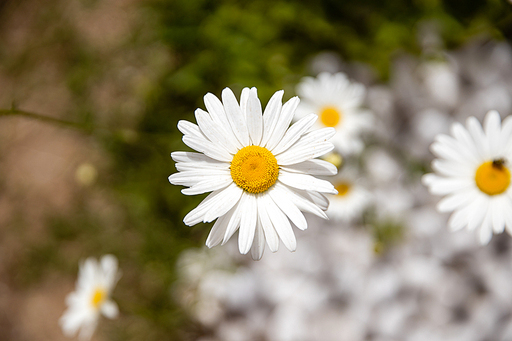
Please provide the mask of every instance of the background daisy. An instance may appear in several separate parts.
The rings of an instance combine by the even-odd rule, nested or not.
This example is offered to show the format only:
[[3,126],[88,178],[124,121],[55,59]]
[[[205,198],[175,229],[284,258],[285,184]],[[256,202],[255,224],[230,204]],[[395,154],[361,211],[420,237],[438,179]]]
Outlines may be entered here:
[[358,181],[357,170],[348,166],[344,166],[342,170],[331,180],[338,193],[338,194],[328,196],[330,203],[327,214],[331,219],[346,222],[350,222],[362,217],[362,213],[371,201],[371,193]]
[[117,259],[112,255],[106,255],[101,258],[99,263],[93,258],[88,258],[80,265],[77,283],[76,284],[76,291],[67,296],[66,301],[68,308],[60,319],[59,323],[65,335],[70,337],[75,336],[79,330],[79,338],[82,340],[89,340],[92,336],[96,328],[100,314],[110,318],[115,318],[118,314],[118,306],[110,297],[113,290],[120,276]]
[[428,187],[431,193],[446,196],[437,204],[437,209],[442,212],[453,212],[449,221],[449,227],[453,230],[458,230],[466,227],[470,230],[479,229],[479,241],[483,244],[488,243],[493,233],[502,233],[505,228],[512,235],[512,190],[510,184],[510,169],[512,158],[512,116],[507,117],[501,126],[500,117],[497,111],[489,111],[485,117],[483,130],[477,119],[471,116],[467,119],[466,128],[459,123],[452,124],[451,136],[443,135],[438,135],[431,147],[432,152],[438,157],[431,163],[435,174],[427,174],[423,177],[423,181]]
[[343,154],[351,154],[361,152],[364,146],[360,138],[360,133],[365,130],[369,129],[372,125],[373,119],[371,112],[361,107],[364,101],[366,92],[363,84],[350,82],[345,74],[341,73],[332,74],[324,72],[319,74],[317,78],[305,77],[297,86],[296,91],[302,100],[300,105],[297,110],[297,118],[299,119],[312,112],[318,115],[319,119],[315,125],[316,128],[325,127],[334,127],[337,132],[332,141],[336,148]]
[[186,121],[180,121],[177,126],[184,135],[183,140],[186,145],[202,153],[176,152],[171,154],[178,172],[168,177],[171,184],[189,186],[181,192],[190,195],[213,192],[183,219],[188,226],[203,222],[210,222],[217,219],[206,241],[208,247],[224,244],[240,228],[238,241],[240,253],[245,254],[250,250],[253,259],[260,259],[263,253],[266,239],[271,251],[277,251],[280,239],[291,252],[296,249],[296,240],[290,222],[302,230],[307,229],[307,223],[302,211],[311,213],[326,219],[324,211],[328,208],[328,201],[324,195],[338,193],[328,181],[315,178],[311,175],[332,175],[337,173],[336,167],[328,162],[315,158],[332,150],[333,146],[328,140],[336,131],[331,127],[310,131],[317,118],[315,114],[308,115],[289,127],[299,101],[296,96],[282,105],[283,90],[274,93],[263,113],[255,88],[243,88],[239,105],[232,91],[227,87],[222,93],[222,102],[212,94],[207,94],[204,98],[207,111],[196,109],[197,125]]

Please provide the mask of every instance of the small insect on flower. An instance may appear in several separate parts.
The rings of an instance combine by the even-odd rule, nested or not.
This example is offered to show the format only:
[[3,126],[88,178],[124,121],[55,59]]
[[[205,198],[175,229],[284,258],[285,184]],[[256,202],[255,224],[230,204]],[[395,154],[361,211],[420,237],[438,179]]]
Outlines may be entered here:
[[484,122],[484,129],[474,117],[468,117],[465,129],[460,123],[454,123],[451,129],[452,136],[438,135],[431,147],[432,152],[439,157],[431,163],[435,174],[426,174],[423,178],[423,183],[428,186],[431,193],[446,196],[437,204],[437,209],[442,212],[454,211],[449,220],[449,226],[453,231],[467,227],[470,231],[479,228],[479,239],[482,244],[489,243],[493,233],[501,233],[506,229],[508,233],[512,235],[512,190],[510,184],[510,160],[512,160],[512,116],[507,117],[502,124],[498,112],[491,111],[486,114]]
[[200,152],[175,152],[171,154],[178,171],[169,177],[171,184],[190,187],[182,190],[182,194],[191,195],[212,192],[193,210],[185,216],[184,223],[191,226],[201,222],[210,222],[217,219],[206,241],[208,247],[226,243],[239,228],[239,250],[243,255],[250,251],[253,259],[261,259],[266,241],[272,253],[278,250],[280,239],[290,251],[296,250],[296,240],[290,221],[301,230],[307,229],[307,222],[302,212],[308,212],[326,219],[328,200],[323,194],[337,194],[336,190],[330,182],[316,178],[312,175],[333,175],[337,173],[336,167],[330,163],[316,158],[330,151],[335,147],[328,140],[336,131],[331,127],[310,131],[317,118],[316,114],[309,114],[290,127],[299,100],[297,96],[282,104],[283,90],[274,93],[263,113],[256,89],[243,88],[239,105],[231,89],[227,88],[222,91],[222,102],[210,92],[204,98],[207,111],[198,108],[195,113],[197,125],[183,120],[178,123],[178,129],[184,134],[183,142],[191,148]]
[[321,119],[313,125],[316,128],[329,127],[334,127],[337,132],[332,141],[336,148],[344,155],[349,154],[360,153],[364,146],[360,138],[361,132],[370,129],[373,123],[373,116],[370,111],[362,108],[366,92],[364,85],[349,81],[345,74],[341,73],[332,74],[324,72],[319,74],[317,78],[305,77],[298,85],[296,90],[298,95],[303,99],[297,110],[297,117],[301,118],[312,112],[318,115]]
[[118,306],[110,297],[112,291],[120,277],[117,259],[112,255],[106,255],[101,258],[99,263],[93,258],[88,258],[80,265],[78,277],[76,284],[76,290],[67,296],[66,301],[68,308],[60,319],[59,323],[65,335],[72,338],[79,330],[79,338],[82,340],[90,340],[96,328],[100,314],[110,318],[115,318],[118,314]]

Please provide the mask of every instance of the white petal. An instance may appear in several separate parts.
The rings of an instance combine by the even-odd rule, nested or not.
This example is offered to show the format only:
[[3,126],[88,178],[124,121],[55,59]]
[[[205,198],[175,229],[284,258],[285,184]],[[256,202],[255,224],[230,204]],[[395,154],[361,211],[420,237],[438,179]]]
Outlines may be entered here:
[[297,122],[292,125],[286,132],[284,136],[274,149],[270,151],[275,155],[279,154],[291,147],[294,143],[298,141],[301,136],[308,131],[315,122],[317,120],[318,116],[314,114],[309,114]]
[[470,134],[475,142],[475,145],[482,159],[486,160],[490,158],[490,153],[488,141],[486,137],[478,120],[474,117],[469,117],[466,122],[467,127]]
[[118,267],[118,261],[116,257],[112,255],[108,254],[102,257],[100,262],[101,268],[103,275],[105,284],[110,291],[117,282],[119,278]]
[[226,162],[219,162],[209,158],[213,162],[179,162],[175,164],[176,169],[180,172],[191,171],[195,171],[201,168],[204,172],[208,172],[211,170],[220,170],[229,171],[230,167],[230,164]]
[[265,239],[263,229],[259,220],[258,221],[255,233],[253,244],[251,248],[251,256],[253,260],[260,260],[264,252],[265,248]]
[[234,207],[229,212],[224,215],[219,217],[216,221],[211,230],[207,238],[206,242],[206,246],[209,248],[216,246],[221,243],[225,234],[228,222],[229,222],[234,212]]
[[279,91],[275,92],[267,104],[263,114],[263,136],[261,141],[260,146],[265,146],[273,132],[277,123],[282,107],[282,98],[284,93],[283,89]]
[[283,105],[280,116],[279,114],[277,123],[268,141],[265,146],[269,150],[273,150],[282,139],[292,120],[295,112],[296,108],[300,101],[298,97],[293,97]]
[[247,194],[243,193],[240,200],[232,209],[233,210],[231,219],[229,220],[224,237],[223,238],[222,245],[224,245],[231,237],[236,231],[240,225],[241,217],[243,213],[243,208],[245,207],[245,203],[247,199]]
[[329,181],[318,179],[310,175],[297,173],[291,173],[280,169],[278,180],[284,184],[298,189],[309,191],[314,191],[322,193],[337,194],[337,191],[334,187]]
[[500,147],[499,147],[501,128],[501,119],[499,113],[495,110],[491,110],[485,115],[484,122],[485,134],[489,142],[490,152],[495,154]]
[[272,200],[268,196],[264,195],[260,195],[257,200],[258,206],[258,216],[262,227],[264,231],[265,237],[271,251],[272,252],[276,252],[279,247],[279,238],[270,218],[267,212],[267,208],[269,204],[267,200]]
[[242,113],[244,116],[247,121],[247,104],[249,97],[250,89],[247,87],[246,87],[242,89],[242,90],[240,98],[240,106]]
[[468,222],[467,226],[470,231],[475,229],[480,226],[488,210],[489,205],[489,201],[487,196],[481,195],[477,195],[471,204],[467,206],[466,218]]
[[445,135],[441,134],[435,137],[435,141],[430,147],[431,151],[436,155],[442,158],[464,164],[477,164],[481,158],[475,149],[470,149],[469,146],[463,144],[459,141],[452,137]]
[[186,136],[193,136],[201,138],[205,138],[205,137],[202,133],[197,125],[188,121],[184,120],[180,120],[177,126],[180,131]]
[[209,113],[214,121],[218,123],[216,124],[223,129],[229,137],[234,137],[230,140],[237,146],[238,149],[244,148],[237,139],[236,139],[232,129],[226,115],[224,108],[221,101],[214,95],[210,93],[207,93],[204,98],[205,105]]
[[192,226],[204,220],[204,217],[208,210],[215,205],[215,204],[222,196],[219,197],[220,193],[225,190],[219,190],[211,193],[194,209],[187,214],[184,219],[184,223],[189,226]]
[[468,195],[468,191],[463,192],[458,192],[447,196],[440,201],[439,202],[436,207],[439,212],[448,212],[468,205],[475,197]]
[[327,141],[331,138],[336,134],[336,130],[330,126],[325,128],[319,129],[311,131],[301,136],[301,137],[294,147],[299,146],[301,147],[306,145],[315,144]]
[[77,284],[80,288],[89,288],[91,285],[91,283],[95,283],[97,275],[97,270],[99,266],[96,259],[92,257],[88,257],[80,266],[78,279]]
[[219,177],[211,177],[207,180],[201,181],[195,184],[191,188],[183,189],[181,192],[186,195],[194,195],[201,194],[225,188],[233,182],[231,177],[227,176],[221,176]]
[[432,161],[432,169],[437,173],[444,176],[451,177],[474,177],[476,171],[471,167],[467,167],[467,165],[462,164],[451,161],[444,160],[440,159],[436,159]]
[[227,188],[220,190],[220,193],[215,203],[208,211],[203,218],[203,222],[210,222],[223,215],[227,213],[240,199],[244,191],[234,183],[231,183]]
[[499,196],[491,199],[492,201],[489,206],[489,210],[491,211],[492,224],[492,228],[494,233],[498,234],[503,232],[505,228],[505,223],[504,210],[507,210],[503,200],[507,200],[506,196]]
[[246,254],[250,250],[254,238],[255,230],[257,222],[257,205],[256,196],[251,194],[246,194],[247,199],[241,209],[242,209],[243,214],[241,218],[239,233],[239,250],[241,254]]
[[217,145],[221,146],[226,149],[229,153],[234,154],[238,151],[237,146],[232,142],[233,138],[227,134],[226,134],[225,130],[220,127],[213,121],[212,117],[208,113],[201,109],[196,109],[195,114],[199,127],[202,133],[212,142]]
[[327,209],[329,203],[326,197],[318,193],[319,198],[326,200],[319,205],[315,204],[312,200],[307,198],[302,195],[303,194],[311,198],[308,194],[309,192],[297,190],[291,187],[290,187],[278,182],[274,185],[277,187],[282,187],[285,192],[287,197],[296,205],[299,210],[313,214],[319,217],[324,219],[328,219],[328,217],[324,211]]
[[320,207],[324,211],[328,209],[329,205],[329,199],[324,195],[320,193],[312,191],[303,191],[305,198],[309,197],[312,201],[312,202]]
[[457,210],[451,215],[449,220],[448,225],[451,231],[456,231],[463,228],[469,224],[474,224],[475,227],[480,224],[487,209],[486,207],[482,211],[481,207],[482,203],[482,196],[478,195],[472,197],[471,202],[466,206]]
[[263,133],[263,121],[261,104],[257,96],[256,88],[252,88],[250,92],[247,104],[246,113],[247,121],[247,125],[250,137],[253,145],[260,145],[261,140]]
[[192,186],[202,181],[212,180],[213,178],[222,177],[226,178],[226,177],[230,178],[230,171],[225,169],[199,169],[198,171],[196,167],[196,170],[186,171],[179,172],[171,174],[168,178],[169,182],[175,185]]
[[201,138],[193,136],[185,135],[183,137],[183,141],[186,145],[195,150],[201,152],[210,157],[216,160],[227,162],[232,162],[233,157],[226,149],[218,147],[210,141],[205,138]]
[[102,304],[101,309],[102,314],[106,317],[112,319],[118,316],[119,310],[117,304],[113,301],[111,300],[107,300]]
[[87,315],[87,311],[83,309],[77,309],[70,307],[65,312],[59,320],[59,323],[63,332],[65,336],[69,337],[73,337],[77,332],[80,327],[81,327],[82,323],[88,319]]
[[[466,178],[448,178],[440,177],[433,175],[429,177],[424,176],[423,178],[425,183],[429,181],[428,185],[430,193],[437,195],[444,195],[463,190],[470,189],[474,187],[474,181]],[[431,178],[432,180],[427,180]]]
[[504,147],[505,148],[509,147],[509,146],[512,141],[511,139],[512,135],[512,116],[508,116],[503,120],[502,124],[502,128],[500,138],[499,145]]
[[325,154],[333,150],[334,148],[333,144],[329,142],[324,142],[322,143],[313,144],[302,146],[293,146],[281,154],[276,155],[276,159],[279,165],[285,166],[294,164],[306,161],[317,157]]
[[282,186],[275,186],[268,190],[268,194],[274,202],[301,231],[307,229],[307,222],[304,216],[300,210],[287,198],[287,194],[289,194],[289,191],[285,191]]
[[448,226],[450,230],[450,231],[454,232],[459,230],[463,228],[467,225],[467,217],[466,219],[467,213],[466,215],[467,210],[468,209],[464,208],[454,212],[450,217],[448,221]]
[[82,323],[78,337],[81,341],[88,341],[91,339],[94,332],[97,326],[98,321],[97,317],[89,319],[88,319],[84,321]]
[[[477,148],[475,145],[474,141],[468,131],[464,128],[462,124],[461,124],[457,122],[452,125],[451,130],[452,134],[455,138],[457,140],[463,145],[467,147],[467,149],[472,150],[474,150],[476,154]],[[471,156],[473,157],[476,155]]]
[[183,162],[187,163],[192,162],[196,162],[200,163],[205,162],[205,163],[212,162],[218,163],[219,162],[201,153],[189,152],[181,152],[180,151],[171,153],[171,154],[172,159],[176,162]]
[[268,200],[268,204],[266,208],[268,215],[272,222],[272,224],[276,230],[276,231],[286,248],[292,252],[296,250],[296,239],[289,221],[285,215],[277,206],[272,200]]
[[281,168],[289,172],[305,173],[306,174],[327,176],[336,175],[338,170],[336,166],[329,162],[323,160],[317,159],[312,159],[298,163],[280,167]]
[[480,227],[479,234],[479,240],[482,246],[488,244],[492,237],[493,232],[492,228],[491,215],[490,211],[488,211],[484,218]]
[[512,203],[509,197],[506,197],[506,200],[504,200],[504,208],[502,212],[503,213],[506,225],[506,229],[509,234],[512,235]]
[[230,88],[225,88],[222,92],[222,101],[225,109],[226,115],[234,134],[240,143],[244,146],[248,146],[250,143],[249,134],[245,120],[244,114],[242,112],[233,93]]

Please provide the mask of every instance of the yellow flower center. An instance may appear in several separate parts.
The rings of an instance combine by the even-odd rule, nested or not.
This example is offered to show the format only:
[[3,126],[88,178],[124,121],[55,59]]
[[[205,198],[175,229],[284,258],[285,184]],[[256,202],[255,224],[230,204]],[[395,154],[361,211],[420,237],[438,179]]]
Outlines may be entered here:
[[265,191],[271,187],[276,181],[278,177],[279,168],[277,164],[277,161],[273,154],[264,147],[254,146],[247,146],[238,151],[235,155],[231,163],[231,175],[234,182],[246,191],[252,193],[260,193]]
[[509,169],[504,165],[505,160],[501,159],[490,161],[484,163],[480,165],[476,171],[475,177],[475,181],[478,188],[483,192],[489,195],[495,195],[500,194],[506,191],[510,184],[510,179],[511,177]]
[[98,309],[103,302],[104,302],[107,297],[106,291],[101,288],[96,288],[94,292],[93,296],[91,300],[91,304],[92,304],[94,308]]
[[341,182],[336,185],[335,184],[335,188],[338,192],[337,196],[344,196],[348,194],[348,193],[351,189],[351,184],[347,182]]
[[323,108],[320,114],[320,119],[323,125],[327,126],[328,127],[333,127],[337,126],[342,117],[342,113],[336,108],[332,106],[328,106]]

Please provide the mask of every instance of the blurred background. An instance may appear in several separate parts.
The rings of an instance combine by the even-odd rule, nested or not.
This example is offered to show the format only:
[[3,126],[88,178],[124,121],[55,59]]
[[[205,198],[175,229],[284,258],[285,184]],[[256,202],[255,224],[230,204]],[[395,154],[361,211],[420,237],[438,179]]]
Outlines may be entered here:
[[[66,340],[57,323],[65,308],[64,297],[74,289],[80,259],[110,253],[118,257],[123,275],[112,296],[121,309],[116,320],[102,319],[93,340],[200,340],[204,341],[281,340],[412,340],[512,340],[512,245],[510,235],[495,235],[490,244],[482,248],[473,234],[464,230],[450,235],[446,227],[447,216],[435,212],[436,201],[419,182],[433,157],[427,149],[436,134],[448,132],[450,124],[472,115],[481,119],[488,110],[497,109],[503,117],[512,114],[512,4],[504,0],[287,1],[177,0],[0,0],[0,286],[0,340]],[[209,250],[203,245],[212,225],[185,226],[181,220],[204,196],[186,197],[166,180],[175,169],[169,153],[186,149],[176,125],[179,119],[193,120],[193,113],[208,91],[218,96],[227,85],[238,95],[243,87],[256,85],[263,106],[277,89],[285,89],[285,100],[295,95],[295,87],[304,76],[314,76],[323,71],[344,73],[367,88],[365,107],[373,112],[376,127],[364,136],[365,148],[361,154],[343,160],[357,168],[358,180],[370,193],[373,201],[349,222],[309,218],[309,230],[296,232],[299,248],[292,254],[283,247],[273,255],[268,249],[260,262],[238,254],[236,237],[224,246]]]

